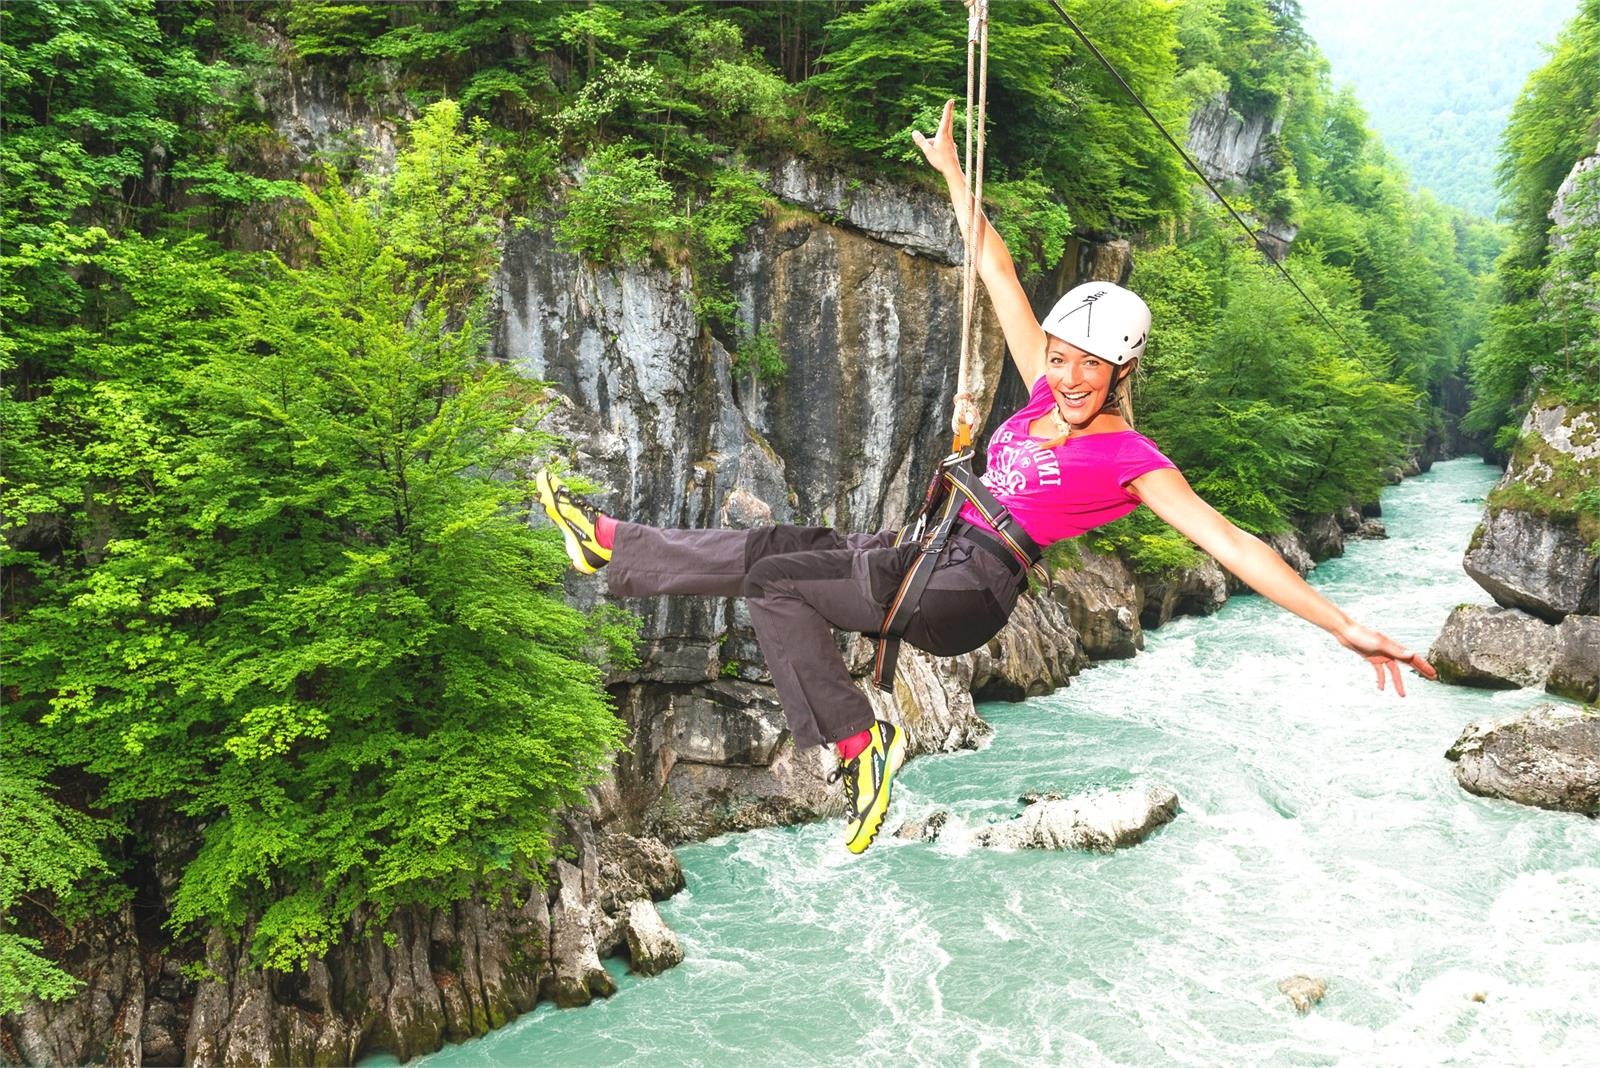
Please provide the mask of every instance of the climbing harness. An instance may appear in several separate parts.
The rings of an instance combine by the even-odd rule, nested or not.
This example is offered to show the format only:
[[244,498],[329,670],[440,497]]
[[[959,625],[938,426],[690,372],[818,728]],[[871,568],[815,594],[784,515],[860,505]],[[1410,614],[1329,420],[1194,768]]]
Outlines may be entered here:
[[[894,545],[922,543],[892,600],[879,633],[873,675],[874,684],[881,690],[892,692],[900,642],[918,611],[919,602],[951,537],[961,535],[1002,560],[1019,578],[1024,567],[1049,582],[1041,564],[1042,550],[972,471],[973,439],[979,416],[969,382],[974,314],[983,233],[978,228],[984,169],[988,28],[988,0],[966,0],[969,7],[966,100],[966,173],[972,176],[964,247],[961,350],[952,423],[952,451],[938,464],[917,514],[898,534]],[[965,502],[970,502],[994,531],[994,535],[958,517]],[[973,112],[975,79],[978,107]]]
[[[872,681],[881,691],[892,692],[900,642],[917,611],[920,599],[951,537],[961,535],[999,558],[1020,578],[1024,566],[1044,582],[1049,580],[1041,565],[1042,550],[972,471],[972,449],[953,452],[939,463],[917,515],[897,536],[895,545],[921,542],[920,548],[891,602],[878,638]],[[959,517],[964,502],[970,502],[993,530],[993,534]],[[930,517],[938,516],[929,530]]]

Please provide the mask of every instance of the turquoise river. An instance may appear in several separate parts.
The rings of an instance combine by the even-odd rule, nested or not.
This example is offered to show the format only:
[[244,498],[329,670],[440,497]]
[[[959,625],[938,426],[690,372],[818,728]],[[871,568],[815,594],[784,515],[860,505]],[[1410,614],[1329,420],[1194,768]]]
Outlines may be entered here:
[[[995,733],[982,751],[914,760],[902,774],[888,826],[942,807],[953,816],[942,842],[930,845],[884,837],[861,859],[846,854],[835,822],[731,835],[679,849],[689,888],[660,906],[688,958],[657,979],[632,978],[613,960],[619,993],[582,1010],[540,1008],[490,1036],[423,1058],[427,1067],[557,1065],[895,1064],[900,1065],[1529,1065],[1600,1065],[1600,821],[1472,797],[1458,787],[1444,753],[1466,722],[1545,700],[1537,691],[1489,693],[1408,679],[1409,697],[1376,692],[1370,668],[1309,625],[1255,596],[1234,598],[1214,617],[1181,619],[1149,634],[1139,657],[1095,666],[1055,695],[980,709]],[[1463,459],[1384,491],[1388,540],[1355,541],[1310,580],[1356,618],[1425,650],[1457,602],[1489,600],[1461,571],[1461,555],[1496,471]],[[1072,791],[1136,780],[1164,782],[1180,795],[1181,814],[1142,845],[1111,855],[964,848],[960,830],[1014,815],[1026,790]],[[1304,973],[1327,981],[1326,999],[1302,1017],[1276,988],[1280,978]]]

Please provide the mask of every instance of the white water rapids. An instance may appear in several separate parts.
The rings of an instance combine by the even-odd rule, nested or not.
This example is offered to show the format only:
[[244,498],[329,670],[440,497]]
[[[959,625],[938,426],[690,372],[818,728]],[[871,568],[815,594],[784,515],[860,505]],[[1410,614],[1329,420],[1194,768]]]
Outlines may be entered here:
[[[844,852],[837,822],[732,835],[679,849],[689,888],[660,907],[686,948],[686,963],[656,979],[635,979],[615,965],[620,992],[588,1008],[562,1011],[545,1004],[497,1033],[426,1058],[427,1065],[896,1064],[1527,1066],[1600,1065],[1600,821],[1472,797],[1458,787],[1443,753],[1470,719],[1545,700],[1537,691],[1490,693],[1407,679],[1410,697],[1376,692],[1370,667],[1316,630],[1258,597],[1236,597],[1215,617],[1180,619],[1152,633],[1138,658],[1096,666],[1048,698],[983,707],[996,735],[983,751],[915,760],[903,771],[887,826],[942,808],[953,817],[939,845],[883,837],[860,859]],[[1448,462],[1383,494],[1388,541],[1351,541],[1344,557],[1320,565],[1310,580],[1358,619],[1425,650],[1456,602],[1489,600],[1462,572],[1459,560],[1496,472],[1474,460]],[[1015,815],[1022,792],[1121,784],[1137,778],[1168,784],[1182,799],[1179,817],[1141,845],[1112,855],[992,851],[956,845],[961,829]],[[1298,972],[1327,981],[1327,997],[1302,1018],[1276,986]]]

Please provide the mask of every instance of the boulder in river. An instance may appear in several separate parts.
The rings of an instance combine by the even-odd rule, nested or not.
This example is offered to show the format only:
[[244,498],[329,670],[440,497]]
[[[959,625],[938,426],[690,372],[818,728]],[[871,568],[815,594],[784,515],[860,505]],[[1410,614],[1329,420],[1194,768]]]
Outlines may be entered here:
[[1591,703],[1600,698],[1600,615],[1570,615],[1555,630],[1555,642],[1552,661],[1544,688],[1553,694]]
[[1014,849],[1079,849],[1105,853],[1143,841],[1152,831],[1176,817],[1179,801],[1176,793],[1167,787],[1146,783],[1115,790],[1098,791],[1032,804],[1018,818],[976,831],[972,841],[981,846]]
[[933,842],[938,840],[948,821],[948,812],[938,809],[924,819],[908,821],[894,831],[895,837],[916,841]]
[[1600,535],[1600,527],[1576,505],[1579,494],[1600,482],[1600,411],[1591,406],[1563,404],[1543,396],[1531,406],[1502,480],[1488,496],[1486,517],[1474,534],[1464,560],[1465,571],[1500,604],[1524,610],[1554,623],[1571,613],[1594,614],[1600,611],[1600,560],[1588,552],[1588,544]]
[[1544,684],[1554,655],[1554,626],[1517,609],[1462,604],[1453,610],[1427,656],[1444,682],[1495,689],[1511,689]]
[[625,930],[631,971],[648,976],[656,975],[682,962],[684,953],[675,935],[666,925],[652,902],[640,898],[630,904],[625,921]]
[[1456,777],[1463,789],[1481,796],[1498,797],[1532,806],[1600,815],[1600,711],[1550,703],[1499,719],[1470,723],[1445,756],[1457,762]]
[[1278,981],[1278,989],[1287,996],[1298,1013],[1306,1015],[1312,1006],[1320,1002],[1326,994],[1327,983],[1323,980],[1304,975],[1295,975]]

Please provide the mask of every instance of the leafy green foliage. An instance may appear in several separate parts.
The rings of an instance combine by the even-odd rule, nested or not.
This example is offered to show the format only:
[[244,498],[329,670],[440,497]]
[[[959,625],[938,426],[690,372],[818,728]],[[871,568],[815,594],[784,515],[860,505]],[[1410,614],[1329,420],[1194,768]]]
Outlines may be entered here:
[[753,334],[743,337],[732,361],[732,371],[736,376],[745,377],[769,386],[775,385],[781,381],[788,368],[769,324],[764,324]]
[[1593,75],[1600,66],[1600,0],[1585,0],[1559,38],[1548,62],[1530,75],[1506,125],[1499,174],[1503,208],[1509,220],[1509,241],[1497,265],[1498,298],[1489,312],[1482,342],[1472,353],[1471,368],[1475,397],[1468,424],[1482,431],[1513,433],[1534,383],[1577,400],[1592,399],[1600,385],[1600,355],[1596,351],[1594,306],[1600,302],[1600,281],[1595,274],[1595,233],[1600,225],[1593,178],[1580,183],[1568,205],[1572,223],[1553,245],[1549,214],[1558,188],[1579,159],[1595,151],[1596,124],[1600,122],[1600,84]]
[[[579,614],[560,598],[564,552],[521,520],[533,498],[527,472],[556,442],[539,429],[542,391],[485,357],[484,303],[505,207],[498,154],[462,130],[458,110],[446,101],[427,110],[391,179],[352,193],[335,175],[305,194],[314,259],[294,268],[271,258],[246,266],[192,245],[126,240],[94,257],[111,312],[101,329],[80,332],[77,357],[88,369],[20,410],[24,432],[2,509],[8,517],[54,513],[70,536],[53,548],[34,545],[19,520],[8,531],[7,565],[31,575],[4,638],[9,700],[3,742],[9,758],[92,782],[88,804],[119,817],[155,806],[206,828],[183,873],[169,923],[177,929],[253,927],[256,959],[282,969],[326,948],[361,907],[452,900],[491,879],[535,879],[551,857],[550,818],[600,773],[621,737],[595,666],[629,656],[627,620]],[[106,830],[72,825],[80,844]],[[72,443],[44,432],[55,425],[73,428]]]
[[[1418,424],[1415,390],[1388,381],[1392,357],[1354,304],[1361,292],[1348,275],[1307,250],[1292,259],[1296,277],[1359,350],[1349,353],[1298,296],[1249,250],[1230,238],[1214,215],[1193,219],[1190,241],[1140,257],[1132,284],[1145,296],[1161,329],[1153,332],[1147,355],[1150,364],[1139,403],[1140,425],[1189,476],[1198,493],[1241,527],[1260,533],[1284,529],[1293,513],[1330,510],[1374,496],[1381,483],[1378,466],[1399,459]],[[1146,552],[1159,558],[1162,547],[1158,531]]]
[[661,177],[659,160],[618,145],[607,145],[596,150],[586,161],[580,184],[567,195],[565,210],[556,227],[556,237],[569,248],[595,262],[642,257],[656,240],[677,230],[681,224],[674,211],[672,187]]

